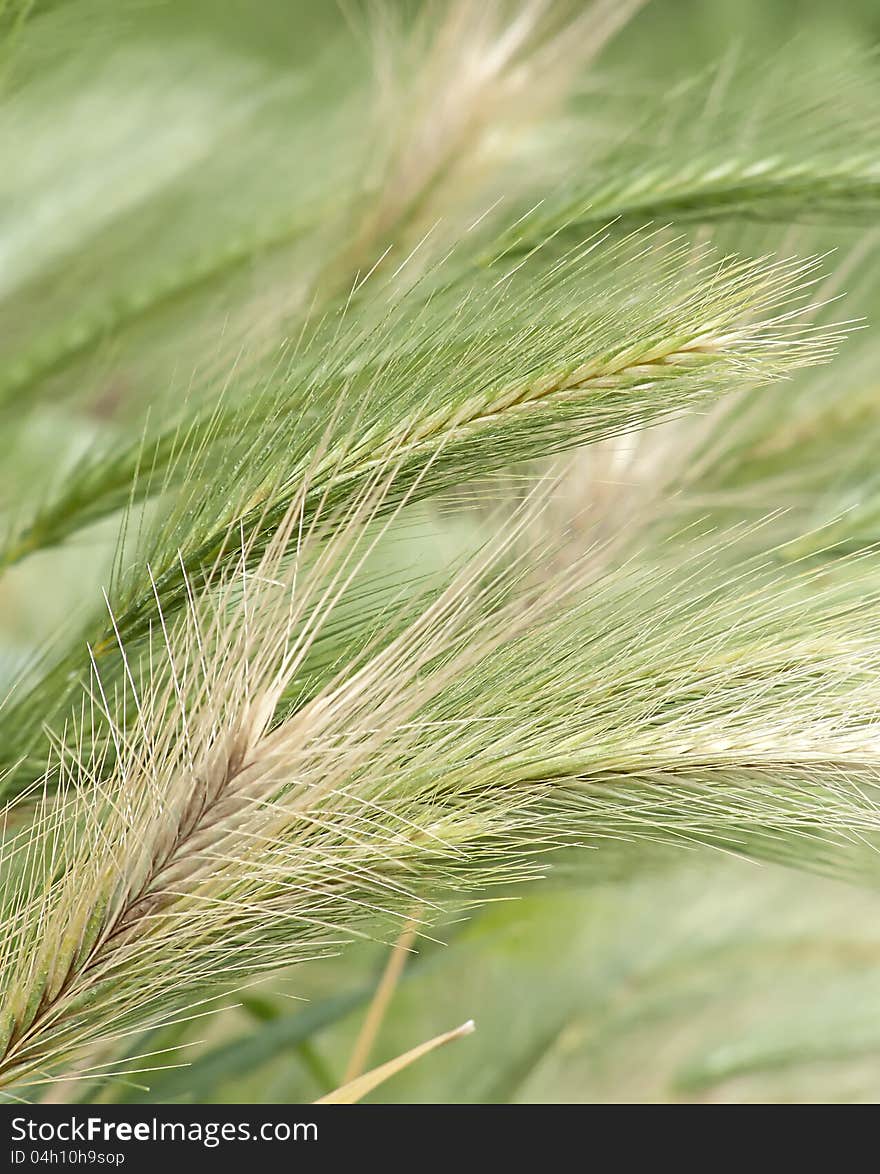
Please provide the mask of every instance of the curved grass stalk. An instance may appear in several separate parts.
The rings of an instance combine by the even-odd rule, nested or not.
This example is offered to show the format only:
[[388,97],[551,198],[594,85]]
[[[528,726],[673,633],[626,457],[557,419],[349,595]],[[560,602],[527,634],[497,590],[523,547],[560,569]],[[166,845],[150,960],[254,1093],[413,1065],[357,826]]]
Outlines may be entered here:
[[[548,238],[577,239],[612,222],[626,228],[659,222],[709,224],[731,219],[792,223],[816,223],[873,224],[880,209],[880,167],[873,156],[860,156],[813,167],[797,158],[780,157],[754,161],[727,158],[719,162],[701,162],[668,170],[661,165],[652,170],[639,169],[631,176],[623,174],[548,214],[540,213],[523,221],[503,243],[501,256],[508,259],[529,251]],[[485,255],[484,263],[496,264],[496,252]]]
[[589,142],[579,149],[592,156],[589,167],[573,169],[560,194],[541,200],[508,232],[499,251],[484,251],[483,264],[524,253],[551,237],[570,242],[613,221],[628,230],[648,223],[717,224],[728,220],[849,226],[873,224],[880,209],[880,169],[877,162],[880,133],[871,64],[862,58],[850,62],[850,71],[820,69],[805,87],[802,63],[739,70],[740,76],[728,76],[728,62],[712,73],[708,86],[699,80],[646,101],[641,115],[630,113],[612,149],[597,153]]
[[[7,794],[21,784],[42,748],[47,711],[59,715],[79,687],[82,643],[87,642],[99,660],[112,654],[119,637],[127,644],[148,634],[157,600],[168,618],[181,608],[219,561],[238,558],[229,536],[245,532],[249,560],[258,560],[307,476],[304,516],[307,527],[320,507],[339,508],[357,499],[388,461],[398,469],[381,509],[394,510],[401,500],[416,501],[477,475],[669,417],[746,381],[757,384],[829,356],[841,332],[799,324],[798,298],[812,279],[814,263],[710,262],[695,266],[690,249],[660,248],[639,235],[603,250],[594,243],[563,266],[521,267],[506,280],[476,288],[464,305],[454,285],[448,297],[405,303],[380,329],[366,336],[357,328],[345,344],[318,337],[315,356],[295,363],[283,387],[183,425],[113,462],[86,465],[80,478],[70,477],[60,499],[6,543],[7,559],[74,526],[76,517],[92,520],[118,501],[125,484],[134,503],[154,487],[183,482],[153,534],[142,543],[141,559],[153,568],[151,585],[136,570],[113,589],[114,624],[94,628],[0,718],[6,737],[1,762],[12,769],[0,785]],[[541,330],[535,332],[528,310],[537,296],[545,309]]]
[[[646,565],[596,578],[593,568],[544,587],[524,589],[510,573],[484,584],[511,536],[502,535],[399,636],[377,644],[339,672],[321,693],[273,727],[278,700],[327,614],[338,604],[368,541],[359,520],[318,549],[315,563],[283,569],[290,538],[302,526],[303,493],[255,571],[239,569],[167,628],[168,669],[142,678],[129,663],[139,700],[137,720],[128,731],[115,724],[116,757],[85,761],[73,737],[57,768],[68,782],[58,798],[47,797],[33,825],[5,844],[2,958],[4,1049],[0,1072],[6,1087],[52,1079],[82,1051],[160,1021],[253,973],[321,953],[424,900],[426,913],[498,881],[528,874],[542,854],[558,844],[610,836],[710,843],[819,869],[875,871],[880,811],[872,794],[880,777],[880,741],[877,724],[876,587],[779,580],[755,563],[734,577],[702,556],[687,566]],[[95,717],[109,704],[96,676]]]
[[[326,949],[338,936],[319,907],[350,902],[357,919],[380,916],[385,897],[354,892],[373,881],[371,858],[382,861],[394,842],[379,833],[382,804],[355,802],[351,842],[346,832],[340,844],[318,809],[322,800],[333,802],[332,772],[285,781],[276,772],[283,743],[300,742],[306,760],[322,743],[334,758],[340,751],[354,767],[375,735],[363,729],[366,740],[351,758],[333,734],[326,744],[318,728],[337,719],[334,710],[360,705],[406,651],[396,640],[385,652],[383,668],[367,665],[342,684],[342,693],[322,695],[311,705],[315,726],[305,706],[271,734],[269,726],[284,684],[301,660],[323,617],[353,573],[351,562],[363,556],[358,529],[350,549],[336,540],[320,552],[311,584],[276,578],[291,534],[301,528],[301,509],[292,511],[256,573],[227,582],[221,599],[210,604],[211,627],[200,628],[195,613],[175,631],[187,644],[180,649],[167,628],[169,671],[141,699],[137,726],[109,779],[101,782],[102,760],[86,765],[74,750],[58,767],[68,779],[93,769],[96,804],[83,806],[75,796],[47,802],[33,826],[12,840],[4,871],[8,913],[3,940],[5,1082],[16,1081],[35,1063],[44,1076],[70,1047],[82,1014],[90,1019],[94,1004],[91,989],[115,1000],[114,1031],[127,1014],[118,998],[134,957],[146,958],[157,944],[150,927],[170,918],[178,926],[178,890],[202,891],[186,916],[193,924],[219,910],[209,892],[220,855],[237,871],[234,856],[265,836],[269,869],[259,886],[272,905],[287,890],[272,841],[291,820],[306,833],[300,847],[313,877],[290,888],[311,903],[311,912],[280,914],[279,928],[300,925],[303,949]],[[242,895],[228,904],[240,927],[213,940],[195,933],[230,979],[248,957],[279,960],[288,953],[275,934],[255,933]],[[473,571],[419,623],[422,647],[411,668],[436,656],[473,583]],[[91,911],[75,911],[65,894],[79,860],[106,894]],[[347,842],[363,859],[354,872],[355,888],[347,897],[334,878],[333,857]],[[118,846],[133,867],[126,879],[119,872],[120,857],[106,871],[93,854],[111,833],[111,823],[122,836]],[[61,953],[48,953],[47,918],[58,926],[64,942]],[[131,1013],[139,1024],[151,1005],[132,990]],[[44,891],[35,898],[46,915],[37,917],[29,894],[43,868]],[[195,955],[189,979],[199,987],[209,975]],[[391,899],[407,890],[405,864],[397,881],[388,881]],[[31,836],[47,836],[49,858],[33,854]],[[13,991],[16,954],[26,969],[25,986]],[[228,702],[239,715],[236,732],[220,712]],[[239,885],[257,878],[242,856]],[[133,785],[131,806],[112,790]],[[242,673],[240,688],[232,688],[226,669]],[[179,1001],[167,987],[153,1004]],[[185,692],[198,710],[182,711]],[[104,694],[98,679],[95,703],[101,707]],[[163,756],[172,775],[161,779]],[[178,773],[177,798],[168,783]],[[217,692],[218,672],[223,679],[222,696]]]
[[[61,494],[9,537],[0,555],[0,566],[8,566],[130,503],[138,503],[198,475],[199,465],[245,460],[249,451],[290,450],[307,411],[314,434],[333,424],[333,412],[348,426],[343,403],[361,399],[381,414],[344,463],[336,452],[327,452],[325,488],[358,483],[392,451],[406,450],[417,464],[442,451],[433,468],[458,458],[458,446],[481,444],[482,472],[558,447],[545,430],[571,423],[565,447],[591,441],[678,411],[705,385],[706,391],[733,372],[756,382],[771,378],[793,363],[822,361],[837,338],[833,331],[784,340],[785,319],[750,322],[811,283],[813,263],[710,263],[696,269],[684,250],[651,248],[649,238],[635,238],[594,258],[577,256],[548,276],[533,266],[498,287],[474,291],[464,304],[447,306],[448,318],[416,322],[400,311],[371,337],[355,331],[333,376],[320,373],[326,361],[317,355],[318,380],[303,361],[246,402],[196,412],[121,452],[89,459],[70,475]],[[529,337],[518,299],[522,285],[544,300],[546,318],[539,337]],[[581,287],[602,285],[604,308],[599,314],[577,300]],[[360,359],[352,377],[350,356],[373,352],[383,357]],[[434,492],[436,473],[431,473],[425,491]],[[779,339],[761,340],[779,325]],[[492,321],[492,330],[479,329],[483,320]],[[589,425],[579,420],[589,410]],[[453,479],[467,477],[464,467]]]

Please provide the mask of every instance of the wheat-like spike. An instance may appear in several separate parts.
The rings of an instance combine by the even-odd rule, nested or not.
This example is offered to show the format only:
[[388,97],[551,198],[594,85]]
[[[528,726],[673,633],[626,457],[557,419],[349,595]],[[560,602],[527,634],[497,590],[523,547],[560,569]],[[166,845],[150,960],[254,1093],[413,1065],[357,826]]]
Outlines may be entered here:
[[[216,481],[217,465],[269,449],[302,452],[304,415],[311,415],[307,443],[337,416],[347,442],[351,412],[377,414],[344,466],[337,447],[325,457],[327,480],[357,484],[392,449],[405,443],[416,466],[438,449],[442,465],[459,456],[456,445],[492,438],[493,463],[505,465],[547,449],[543,428],[569,429],[565,447],[602,438],[688,406],[691,397],[723,388],[725,375],[760,382],[830,355],[839,336],[832,330],[799,331],[786,301],[810,288],[817,274],[816,261],[747,262],[703,252],[700,267],[688,247],[663,245],[649,234],[639,234],[613,247],[596,238],[548,271],[536,261],[484,286],[408,301],[367,333],[355,326],[347,340],[331,340],[340,357],[327,355],[328,338],[317,338],[309,355],[252,392],[245,403],[222,404],[189,413],[153,437],[140,438],[127,451],[89,455],[70,475],[58,496],[10,535],[0,553],[0,565],[8,566],[124,506],[197,478],[206,464]],[[524,314],[525,291],[545,306],[540,332],[534,332]],[[599,312],[584,297],[599,286],[606,304]],[[258,491],[255,487],[242,493],[243,505]]]
[[[341,714],[358,712],[376,688],[394,680],[404,658],[413,673],[448,648],[475,576],[486,567],[482,560],[427,613],[402,644],[399,640],[273,731],[269,727],[284,683],[299,665],[318,626],[353,572],[364,530],[352,519],[356,539],[347,550],[338,539],[322,547],[308,576],[296,575],[297,589],[291,596],[289,577],[277,578],[292,533],[301,528],[301,501],[254,572],[236,576],[207,604],[210,620],[203,631],[193,614],[168,635],[168,672],[141,697],[133,734],[116,729],[117,770],[102,780],[102,763],[82,761],[75,745],[67,749],[59,766],[63,790],[55,802],[47,801],[32,828],[10,842],[5,877],[27,878],[11,897],[3,944],[4,976],[24,985],[5,987],[4,1009],[9,1065],[16,1078],[35,1034],[66,1037],[79,1015],[61,1021],[62,1013],[90,1001],[89,988],[103,989],[106,972],[150,953],[151,925],[160,920],[179,925],[178,899],[188,891],[199,895],[191,916],[212,918],[221,911],[211,893],[218,864],[227,872],[229,909],[241,918],[239,944],[225,932],[212,946],[224,957],[247,945],[269,965],[279,949],[275,934],[255,936],[248,911],[233,894],[246,880],[246,854],[258,842],[264,843],[266,872],[255,888],[273,904],[287,888],[309,899],[310,912],[284,916],[303,925],[303,950],[315,939],[324,950],[339,938],[321,907],[333,907],[337,887],[335,855],[349,845],[355,887],[372,883],[374,864],[392,849],[369,832],[383,815],[382,805],[355,802],[350,830],[324,828],[318,805],[334,793],[333,781],[344,761],[349,771],[365,758],[376,731],[333,733]],[[285,826],[301,825],[306,878],[284,882],[276,858]],[[338,895],[359,917],[379,911],[384,900],[405,894],[405,868],[400,882],[383,881],[368,899]],[[24,892],[33,885],[33,843],[41,835],[50,848],[43,889],[29,902]],[[102,893],[91,910],[83,910],[69,885],[84,870]],[[83,783],[91,770],[94,800],[87,803],[67,795],[66,779]],[[37,1045],[41,1065],[52,1065],[59,1043]],[[198,965],[190,977],[197,987],[206,981],[209,971]],[[325,763],[313,777],[308,765],[316,753]],[[99,706],[106,707],[106,696],[96,675]],[[125,998],[114,1005],[124,1019]],[[395,687],[383,704],[394,707]],[[172,638],[186,636],[182,649]]]
[[[423,900],[426,916],[458,894],[522,874],[545,849],[577,839],[625,836],[707,842],[783,859],[795,843],[799,861],[820,868],[872,868],[880,816],[871,794],[878,776],[877,670],[871,596],[813,581],[780,582],[758,564],[714,580],[704,556],[686,567],[651,564],[597,578],[593,565],[546,586],[519,587],[504,601],[519,575],[485,578],[516,534],[503,534],[400,635],[371,649],[276,727],[271,723],[280,695],[365,553],[362,518],[309,554],[306,532],[292,569],[283,571],[290,538],[301,529],[304,492],[255,570],[240,568],[164,630],[168,670],[134,685],[140,709],[130,730],[115,727],[116,757],[105,766],[79,755],[75,737],[57,765],[64,784],[58,798],[46,797],[34,826],[8,842],[2,956],[6,1084],[46,1078],[81,1052],[158,1021],[201,998],[214,982],[233,985],[256,971],[326,952],[390,915],[404,919]],[[107,698],[95,674],[96,703],[106,709]],[[375,514],[376,495],[360,508]]]
[[[448,489],[471,476],[670,416],[745,381],[755,384],[829,357],[841,331],[801,324],[805,290],[815,278],[815,262],[714,260],[710,253],[699,267],[688,249],[658,246],[650,236],[638,235],[605,250],[598,240],[550,271],[520,267],[506,280],[475,289],[463,305],[453,285],[446,317],[437,298],[405,302],[381,329],[366,336],[357,328],[347,347],[320,337],[311,367],[296,363],[281,390],[248,399],[245,408],[212,413],[207,428],[196,422],[131,455],[136,485],[138,464],[154,470],[161,454],[178,451],[177,435],[205,438],[202,450],[181,466],[185,479],[178,499],[144,545],[140,557],[153,567],[155,586],[145,585],[138,562],[113,592],[115,622],[125,643],[146,635],[156,594],[166,616],[185,605],[188,591],[180,560],[196,588],[219,558],[236,557],[227,542],[231,527],[244,526],[250,559],[256,560],[310,467],[306,519],[312,518],[318,503],[353,501],[389,458],[400,466],[382,509]],[[6,764],[32,754],[43,736],[39,727],[28,743],[32,693],[0,719],[10,732],[3,759]],[[77,507],[91,520],[100,509],[75,477],[44,521],[46,536]],[[55,693],[60,711],[67,700],[81,654],[77,650],[48,671],[35,687],[43,698]],[[107,624],[83,634],[99,659],[113,652],[117,634]],[[578,292],[589,278],[608,292],[602,303],[578,299]],[[536,331],[527,309],[538,296],[546,310]],[[2,783],[6,793],[27,776],[21,766]],[[110,467],[110,503],[118,501],[118,466]],[[87,487],[101,471],[86,470]]]
[[484,253],[484,264],[522,253],[552,236],[562,241],[578,238],[612,221],[626,229],[650,223],[719,223],[731,220],[790,223],[871,224],[880,206],[880,170],[876,161],[880,130],[868,59],[851,58],[848,71],[821,68],[805,88],[801,60],[783,61],[769,71],[762,62],[731,72],[729,60],[711,72],[708,83],[699,78],[670,92],[653,95],[631,115],[621,140],[597,154],[590,168],[575,168],[549,199],[539,199],[507,233],[500,250],[496,243]]

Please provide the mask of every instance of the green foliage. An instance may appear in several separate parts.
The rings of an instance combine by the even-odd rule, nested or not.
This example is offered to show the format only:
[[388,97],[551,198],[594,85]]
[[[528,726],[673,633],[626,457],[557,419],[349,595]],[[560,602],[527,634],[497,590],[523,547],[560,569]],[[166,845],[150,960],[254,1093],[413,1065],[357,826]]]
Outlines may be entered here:
[[[874,10],[856,2],[823,12],[780,54],[784,7],[717,4],[748,44],[738,55],[697,4],[498,0],[485,4],[351,6],[189,0],[170,6],[72,0],[0,6],[3,229],[0,250],[0,792],[6,804],[0,858],[0,1082],[9,1095],[145,1099],[314,1099],[342,1080],[358,1019],[376,981],[365,938],[390,938],[409,919],[450,944],[409,969],[379,1042],[396,1055],[483,1010],[488,1024],[474,1072],[459,1084],[456,1047],[392,1079],[388,1096],[486,1101],[812,1095],[817,1066],[844,1063],[859,1097],[876,985],[864,974],[878,871],[877,407],[874,234],[880,200]],[[775,1029],[772,998],[742,976],[769,957],[791,1004]],[[524,1007],[491,1003],[513,966]],[[718,850],[768,863],[763,872],[720,867]],[[316,998],[294,1013],[274,995],[301,991]],[[197,1043],[193,1026],[211,1012],[218,1038]],[[801,884],[816,896],[807,926],[796,913]],[[474,908],[525,892],[503,912]],[[778,864],[818,874],[795,881]],[[453,935],[449,914],[474,919]]]

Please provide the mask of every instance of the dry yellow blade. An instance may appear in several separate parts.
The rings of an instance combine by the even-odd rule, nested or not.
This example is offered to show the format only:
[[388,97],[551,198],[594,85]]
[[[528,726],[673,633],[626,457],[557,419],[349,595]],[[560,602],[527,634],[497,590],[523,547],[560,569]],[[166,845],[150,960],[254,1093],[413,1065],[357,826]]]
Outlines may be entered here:
[[316,1104],[355,1104],[375,1088],[425,1055],[445,1044],[473,1032],[475,1027],[472,1019],[453,1030],[441,1034],[426,1042],[350,1081],[313,1103]]
[[418,929],[418,910],[406,924],[391,952],[389,959],[365,1018],[342,1081],[347,1084],[360,1075],[367,1066],[369,1056],[403,970]]

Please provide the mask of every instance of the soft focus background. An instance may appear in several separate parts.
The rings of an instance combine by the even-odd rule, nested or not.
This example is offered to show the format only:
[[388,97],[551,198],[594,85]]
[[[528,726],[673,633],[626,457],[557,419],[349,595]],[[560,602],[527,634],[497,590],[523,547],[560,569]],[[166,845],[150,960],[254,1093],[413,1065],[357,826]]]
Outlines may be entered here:
[[[363,134],[364,93],[374,93],[375,29],[385,20],[360,5],[284,0],[180,0],[152,3],[40,0],[0,7],[4,33],[0,146],[0,513],[9,534],[0,559],[0,696],[71,616],[97,608],[117,550],[118,513],[25,560],[22,509],[54,496],[81,459],[172,413],[183,399],[211,398],[239,372],[265,372],[296,308],[339,269],[361,271],[357,239],[341,247],[355,200],[368,201],[392,152],[381,110],[369,136]],[[544,884],[498,894],[491,905],[416,942],[371,1051],[376,1063],[470,1017],[478,1032],[408,1069],[372,1096],[389,1101],[874,1101],[880,1098],[880,893],[739,859],[734,851],[613,845],[576,854]],[[650,0],[580,70],[569,94],[540,120],[514,119],[486,138],[474,188],[435,193],[439,205],[415,209],[400,248],[435,222],[450,241],[504,190],[555,199],[577,173],[599,173],[621,144],[637,154],[641,134],[672,160],[702,159],[748,138],[765,102],[809,107],[812,117],[780,126],[808,149],[828,133],[823,118],[841,100],[870,120],[880,108],[880,5],[870,0]],[[700,518],[744,518],[791,506],[818,527],[874,493],[880,437],[875,226],[861,218],[854,224],[756,222],[740,215],[710,227],[687,223],[682,231],[749,254],[829,252],[838,280],[827,296],[848,291],[833,316],[868,320],[831,366],[785,387],[777,441],[813,469],[809,491],[779,475],[753,492],[732,474],[698,497]],[[339,1084],[392,943],[364,943],[345,955],[258,983],[220,1015],[169,1029],[148,1044],[191,1066],[73,1094],[113,1100],[308,1102]],[[485,522],[480,493],[416,509],[375,560],[377,584],[416,560],[426,571],[467,549]],[[605,451],[570,460],[560,512],[573,515],[589,504],[600,533],[628,516],[628,494],[656,474],[653,443],[618,448],[613,478]],[[841,541],[868,541],[875,519],[866,509]],[[825,409],[842,425],[839,445],[823,449]],[[419,5],[390,5],[402,29],[422,19]],[[401,80],[388,70],[389,103]]]

